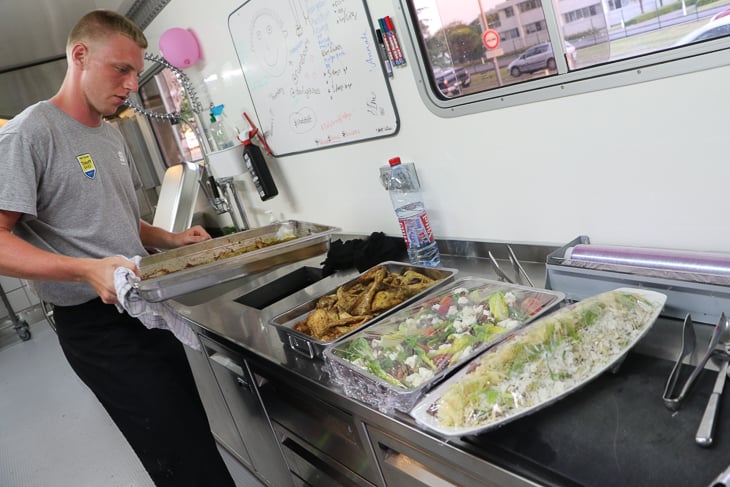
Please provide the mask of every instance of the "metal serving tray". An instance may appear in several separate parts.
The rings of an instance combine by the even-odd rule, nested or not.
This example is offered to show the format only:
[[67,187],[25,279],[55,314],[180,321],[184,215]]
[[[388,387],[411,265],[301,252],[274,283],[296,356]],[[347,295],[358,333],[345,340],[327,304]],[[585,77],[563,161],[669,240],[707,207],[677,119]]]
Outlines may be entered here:
[[[450,282],[458,271],[450,268],[420,266],[401,262],[388,261],[377,265],[384,266],[390,273],[401,273],[409,269],[414,270],[438,281],[432,286],[364,323],[359,327],[330,342],[324,342],[293,328],[296,323],[306,319],[315,308],[318,301],[324,296],[335,293],[340,286],[320,295],[315,298],[273,318],[269,323],[276,327],[282,342],[289,345],[291,349],[309,358],[321,357],[325,348],[333,343],[337,343],[363,328],[376,322],[420,299],[424,296],[440,288]],[[374,267],[341,285],[347,287],[353,285],[361,276],[378,266]]]
[[[478,424],[473,425],[451,426],[443,425],[431,412],[437,402],[452,386],[456,386],[471,375],[481,365],[482,361],[506,348],[512,347],[533,330],[545,329],[561,319],[574,320],[576,316],[575,305],[564,307],[554,313],[532,323],[485,352],[424,396],[409,413],[418,424],[430,430],[445,436],[456,437],[480,434],[537,411],[554,403],[584,386],[606,371],[610,370],[624,358],[626,354],[646,335],[658,316],[664,304],[666,296],[651,290],[628,288],[620,288],[606,293],[627,293],[636,295],[647,302],[645,315],[640,321],[631,325],[631,338],[622,344],[622,340],[626,340],[627,334],[619,338],[606,336],[603,340],[613,342],[614,347],[608,348],[597,354],[598,359],[585,370],[581,371],[581,366],[576,365],[575,376],[563,378],[551,373],[544,380],[555,387],[535,404],[520,404],[502,416],[488,419]],[[624,321],[624,316],[621,312],[608,309],[606,317],[600,318],[595,326],[600,326],[608,321]],[[548,362],[544,354],[536,354],[532,358],[533,363]],[[528,389],[540,382],[524,385]],[[520,346],[524,347],[530,340],[524,340]],[[548,366],[541,369],[550,371]]]
[[[292,220],[282,222],[217,238],[142,258],[139,272],[144,275],[163,269],[170,272],[160,276],[142,280],[135,285],[141,297],[149,302],[159,302],[258,272],[280,265],[295,262],[328,252],[330,235],[340,229],[335,227]],[[216,258],[261,240],[282,239],[292,236],[293,239],[225,258]]]
[[[386,414],[395,409],[406,412],[411,409],[422,395],[473,357],[511,335],[524,326],[558,306],[565,299],[563,293],[474,277],[464,277],[444,289],[425,297],[374,325],[355,334],[325,350],[324,357],[334,381],[342,385],[347,395],[375,406]],[[485,325],[479,322],[476,313],[485,312],[491,305],[490,296],[499,292],[514,295],[514,302],[508,306],[508,320],[500,321],[501,327],[487,328],[488,332],[483,334]],[[370,356],[383,374],[390,374],[388,378],[376,375],[370,364],[357,364],[345,358],[348,346],[358,339],[366,341],[371,351]],[[402,358],[401,353],[412,348],[420,353],[419,346],[433,360],[433,365],[420,365],[416,357]],[[399,379],[393,374],[403,370],[404,364],[410,368],[418,368],[418,372],[428,372],[428,376],[412,382],[410,376]],[[468,335],[472,344],[452,352],[448,347],[460,339],[464,340]],[[408,361],[416,359],[410,366]]]

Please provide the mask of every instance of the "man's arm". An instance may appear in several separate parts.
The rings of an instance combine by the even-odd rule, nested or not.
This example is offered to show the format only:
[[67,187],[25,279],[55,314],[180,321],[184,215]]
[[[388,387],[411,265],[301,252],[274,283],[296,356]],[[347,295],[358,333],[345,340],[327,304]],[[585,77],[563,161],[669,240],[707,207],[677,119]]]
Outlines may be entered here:
[[101,259],[69,257],[42,250],[12,234],[12,230],[21,213],[0,210],[0,275],[25,279],[63,281],[86,282],[92,285],[104,303],[118,303],[113,278],[114,270],[118,267],[123,266],[137,271],[133,263],[119,256],[114,256]]
[[144,246],[148,248],[167,249],[171,249],[198,242],[208,240],[212,237],[200,226],[196,225],[182,232],[170,232],[158,227],[153,226],[143,220],[140,220],[140,237]]

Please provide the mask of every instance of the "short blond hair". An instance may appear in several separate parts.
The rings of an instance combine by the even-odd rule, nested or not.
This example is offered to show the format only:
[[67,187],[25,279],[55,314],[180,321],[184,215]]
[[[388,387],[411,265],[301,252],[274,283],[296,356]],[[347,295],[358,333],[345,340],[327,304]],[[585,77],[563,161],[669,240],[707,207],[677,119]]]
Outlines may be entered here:
[[135,23],[125,16],[113,11],[100,9],[92,11],[84,15],[70,31],[67,41],[67,49],[71,48],[75,43],[84,40],[95,40],[114,33],[119,33],[129,38],[141,48],[145,50],[149,44],[143,32]]

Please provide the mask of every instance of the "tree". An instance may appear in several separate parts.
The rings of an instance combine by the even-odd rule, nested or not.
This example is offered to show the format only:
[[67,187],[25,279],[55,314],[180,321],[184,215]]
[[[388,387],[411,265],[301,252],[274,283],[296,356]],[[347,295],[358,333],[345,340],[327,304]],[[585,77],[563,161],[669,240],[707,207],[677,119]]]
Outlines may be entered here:
[[483,47],[480,34],[472,27],[459,22],[455,22],[446,26],[443,30],[445,34],[448,49],[454,62],[464,63],[472,59],[478,59],[481,55],[483,51]]

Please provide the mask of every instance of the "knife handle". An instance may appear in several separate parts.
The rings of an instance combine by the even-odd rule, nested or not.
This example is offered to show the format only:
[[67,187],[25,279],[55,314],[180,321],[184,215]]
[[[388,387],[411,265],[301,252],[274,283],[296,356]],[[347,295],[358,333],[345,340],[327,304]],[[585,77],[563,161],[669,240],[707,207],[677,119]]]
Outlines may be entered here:
[[699,427],[697,431],[695,440],[697,444],[703,447],[708,447],[712,445],[715,426],[715,421],[718,409],[719,401],[721,394],[713,391],[709,399]]

